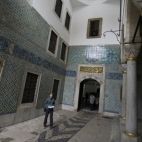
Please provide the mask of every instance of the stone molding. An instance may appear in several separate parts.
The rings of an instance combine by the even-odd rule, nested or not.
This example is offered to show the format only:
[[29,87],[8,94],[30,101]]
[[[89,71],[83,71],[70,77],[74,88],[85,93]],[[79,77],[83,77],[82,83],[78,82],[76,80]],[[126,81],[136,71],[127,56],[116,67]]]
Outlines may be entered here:
[[142,2],[141,2],[137,0],[132,0],[135,6],[140,10],[142,9]]
[[82,78],[78,79],[78,81],[80,84],[83,80],[90,79],[96,80],[100,85],[101,83],[102,85],[103,81],[99,79],[99,78],[94,75],[88,75],[84,76]]
[[[88,20],[87,33],[87,37],[88,39],[95,38],[101,38],[102,34],[102,26],[103,18],[92,18],[94,19],[90,19]],[[92,36],[88,35],[90,34],[90,26],[92,21],[97,21],[95,20],[99,20],[99,32],[98,36]]]
[[127,64],[121,64],[121,69],[123,73],[126,73],[127,71]]

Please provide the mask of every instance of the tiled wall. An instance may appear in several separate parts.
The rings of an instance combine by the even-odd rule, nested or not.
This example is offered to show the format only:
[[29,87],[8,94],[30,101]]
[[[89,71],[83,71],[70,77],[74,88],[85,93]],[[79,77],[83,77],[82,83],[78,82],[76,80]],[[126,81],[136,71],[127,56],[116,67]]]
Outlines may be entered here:
[[63,96],[63,104],[67,104],[73,106],[74,104],[69,100],[73,100],[75,91],[75,87],[76,79],[78,68],[78,64],[89,64],[93,65],[98,64],[104,64],[106,68],[105,87],[105,98],[104,111],[109,112],[117,113],[121,112],[121,105],[119,97],[120,97],[120,88],[122,81],[122,75],[120,69],[120,49],[119,45],[97,45],[93,46],[72,46],[69,48],[69,52],[67,66],[67,70],[73,71],[71,72],[68,71],[68,76],[65,77],[65,84]]
[[23,78],[25,67],[29,67],[42,73],[40,87],[39,91],[37,104],[36,108],[43,108],[45,100],[48,94],[52,88],[53,77],[57,77],[62,79],[60,94],[59,103],[62,103],[64,82],[66,72],[66,68],[65,64],[59,61],[61,47],[61,43],[62,39],[60,38],[58,54],[56,59],[50,56],[46,51],[49,32],[50,27],[48,23],[46,23],[44,19],[38,14],[34,8],[32,8],[26,0],[18,1],[20,0],[1,0],[0,3],[0,58],[5,60],[5,64],[2,76],[0,83],[0,114],[4,114],[16,112]]
[[[21,88],[24,71],[26,67],[30,67],[35,70],[42,72],[41,84],[40,85],[38,100],[36,108],[42,108],[46,97],[51,90],[52,81],[54,76],[62,79],[59,102],[68,105],[73,106],[74,94],[75,89],[78,64],[105,64],[106,69],[105,94],[105,98],[104,111],[117,113],[121,111],[121,104],[119,99],[120,93],[120,88],[122,81],[122,75],[120,71],[120,50],[119,45],[106,45],[84,46],[74,46],[69,48],[69,54],[68,58],[67,69],[65,64],[59,61],[60,52],[61,48],[61,38],[60,38],[58,54],[56,59],[50,56],[46,53],[48,36],[50,27],[40,15],[29,5],[27,1],[23,0],[1,0],[0,3],[0,58],[5,60],[5,64],[2,76],[0,83],[0,115],[10,113],[16,112]],[[138,105],[139,117],[141,117],[142,111],[141,78],[138,83]],[[141,77],[141,68],[139,68],[139,74]]]

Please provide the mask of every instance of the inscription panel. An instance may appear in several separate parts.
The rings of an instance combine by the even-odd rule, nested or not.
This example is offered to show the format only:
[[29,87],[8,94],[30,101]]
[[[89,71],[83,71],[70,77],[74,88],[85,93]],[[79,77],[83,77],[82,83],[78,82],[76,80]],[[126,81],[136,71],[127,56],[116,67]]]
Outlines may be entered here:
[[89,67],[81,66],[80,69],[81,74],[82,73],[86,73],[99,74],[103,74],[103,67]]

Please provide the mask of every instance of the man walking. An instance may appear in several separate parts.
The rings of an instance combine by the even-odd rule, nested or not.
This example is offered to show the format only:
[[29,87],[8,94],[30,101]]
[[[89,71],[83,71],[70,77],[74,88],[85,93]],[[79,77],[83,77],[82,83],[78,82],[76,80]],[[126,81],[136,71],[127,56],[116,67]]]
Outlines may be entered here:
[[53,98],[53,94],[51,93],[50,93],[48,98],[46,99],[45,106],[45,113],[44,124],[44,128],[48,127],[46,126],[47,122],[48,115],[50,114],[50,128],[54,127],[53,126],[53,112],[55,101]]
[[95,102],[95,97],[91,92],[90,97],[90,106],[91,112],[93,110],[94,100]]

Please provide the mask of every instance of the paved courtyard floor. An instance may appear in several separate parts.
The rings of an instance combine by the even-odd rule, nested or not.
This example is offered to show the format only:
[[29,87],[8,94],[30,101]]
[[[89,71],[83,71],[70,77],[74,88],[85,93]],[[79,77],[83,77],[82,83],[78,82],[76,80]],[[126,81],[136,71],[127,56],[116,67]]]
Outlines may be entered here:
[[[43,126],[44,115],[40,117],[36,118],[25,122],[10,126],[5,128],[1,130],[0,135],[0,142],[35,142],[36,140],[39,136],[41,132],[45,130]],[[54,112],[54,117],[53,115],[54,121],[54,125],[57,125],[61,123],[67,119],[68,119],[76,115],[76,113],[74,112],[67,111],[63,110],[59,110],[59,111]],[[49,118],[48,120],[48,125],[49,123]]]
[[[0,142],[121,142],[120,130],[119,125],[119,120],[118,118],[114,118],[102,117],[97,115],[97,112],[91,112],[87,110],[83,110],[78,113],[62,110],[54,112],[54,125],[53,129],[50,130],[48,126],[45,130],[43,124],[43,122],[44,116],[39,117],[28,121],[11,126],[4,128],[0,133]],[[49,122],[48,120],[48,124],[49,126]]]

